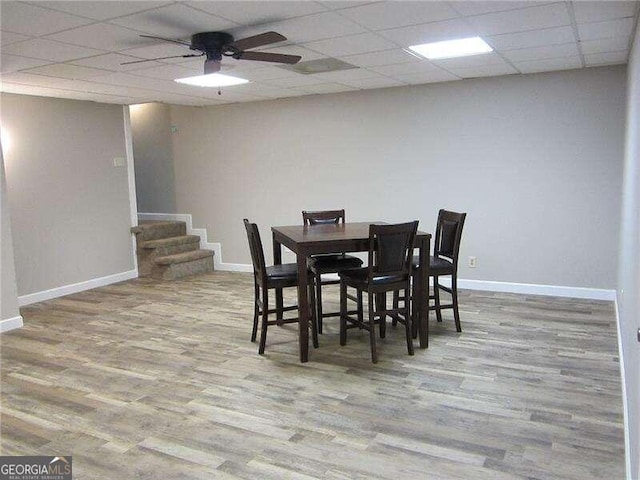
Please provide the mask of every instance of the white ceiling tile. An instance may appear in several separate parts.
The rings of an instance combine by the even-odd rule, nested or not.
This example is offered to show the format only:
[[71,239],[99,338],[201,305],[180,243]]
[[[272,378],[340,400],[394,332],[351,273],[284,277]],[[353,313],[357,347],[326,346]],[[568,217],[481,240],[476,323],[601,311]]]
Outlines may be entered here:
[[570,25],[570,18],[566,3],[559,3],[539,6],[523,9],[482,15],[471,17],[467,17],[467,21],[476,28],[480,35],[493,35],[549,28]]
[[573,28],[568,26],[547,29],[535,30],[523,32],[504,34],[493,36],[488,36],[484,38],[493,48],[500,50],[504,50],[535,47],[549,45],[564,44],[576,41]]
[[586,55],[584,55],[586,66],[592,66],[604,65],[619,64],[626,63],[628,59],[628,50],[613,52],[597,53]]
[[591,54],[611,52],[622,51],[627,50],[629,46],[629,38],[625,36],[620,37],[616,37],[604,39],[586,41],[580,42],[581,49],[583,54]]
[[163,1],[151,1],[147,0],[141,1],[119,1],[106,0],[94,1],[88,0],[76,1],[38,1],[37,5],[68,13],[97,20],[106,20],[150,9],[169,4],[171,2]]
[[[271,53],[276,53],[292,55],[298,55],[302,57],[301,62],[314,60],[327,57],[322,54],[308,49],[300,46],[292,45],[286,45],[284,46],[271,48],[261,49],[258,50]],[[243,64],[250,63],[245,61]]]
[[418,44],[441,41],[469,37],[478,35],[476,29],[468,25],[465,21],[458,19],[453,19],[445,21],[386,30],[379,32],[379,34],[397,43],[399,46],[406,47]]
[[439,66],[448,70],[454,68],[465,68],[480,67],[486,65],[501,65],[505,64],[505,60],[497,54],[492,52],[493,53],[482,54],[470,56],[436,60],[431,61],[434,65]]
[[91,67],[115,71],[122,71],[135,70],[145,68],[150,68],[154,66],[161,66],[162,64],[158,62],[148,62],[137,64],[122,65],[122,63],[139,60],[139,58],[131,56],[113,53],[110,53],[71,61],[70,63],[78,65]]
[[322,94],[337,93],[356,90],[356,88],[350,86],[334,83],[323,83],[321,84],[312,85],[308,85],[301,87],[293,87],[299,89],[309,94]]
[[626,18],[624,19],[620,19],[602,22],[583,24],[578,24],[578,32],[581,41],[601,39],[623,36],[630,36],[632,32],[634,24],[634,18]]
[[407,1],[396,2],[379,2],[342,10],[340,14],[372,30],[378,30],[434,22],[454,18],[459,15],[447,3],[441,2]]
[[450,2],[451,6],[462,15],[467,16],[473,16],[491,13],[527,8],[534,6],[542,5],[551,2],[539,1],[496,1],[492,0],[488,1],[477,0],[471,1],[456,1],[458,0]]
[[511,50],[503,52],[504,57],[513,62],[518,62],[542,59],[578,56],[578,51],[577,46],[574,42],[569,44],[548,46]]
[[30,37],[20,34],[4,31],[0,31],[0,45],[3,46],[13,43],[29,39]]
[[257,69],[253,69],[239,72],[238,76],[254,81],[266,81],[275,79],[295,77],[296,78],[303,76],[301,74],[274,66],[270,66]]
[[578,56],[571,57],[550,59],[521,62],[514,63],[514,66],[522,73],[533,73],[551,71],[573,69],[581,68],[582,64]]
[[304,44],[304,47],[324,54],[331,57],[343,56],[390,49],[395,47],[394,43],[380,36],[373,33],[365,33],[363,34],[353,35],[337,38],[317,41]]
[[370,71],[366,69],[357,68],[357,69],[335,71],[331,72],[326,72],[310,75],[320,80],[317,82],[336,82],[341,83],[344,81],[366,78],[377,77],[381,77],[378,73]]
[[68,64],[52,64],[50,65],[42,66],[26,70],[26,72],[41,75],[71,79],[84,79],[104,75],[107,71],[92,68]]
[[449,72],[439,69],[428,72],[424,72],[398,75],[392,77],[399,81],[410,84],[420,84],[444,82],[460,80],[461,78]]
[[48,64],[48,61],[5,54],[4,51],[0,57],[0,72],[5,73],[13,72],[34,67]]
[[51,62],[62,62],[75,59],[97,55],[102,53],[102,51],[94,49],[59,42],[51,40],[38,38],[24,41],[5,46],[4,45],[2,51],[6,53],[40,59],[47,60]]
[[342,36],[353,35],[366,32],[363,27],[333,12],[326,12],[285,20],[264,25],[257,29],[257,33],[268,30],[273,30],[283,35],[292,43],[302,43]]
[[627,17],[632,17],[636,12],[638,5],[638,1],[573,1],[573,7],[577,24],[598,22]]
[[143,39],[147,45],[139,47],[122,50],[121,53],[128,55],[145,59],[152,59],[168,57],[177,57],[172,59],[167,58],[162,61],[168,63],[184,61],[188,59],[181,56],[198,53],[189,49],[188,47],[173,43],[147,39]]
[[178,39],[188,37],[199,32],[224,30],[238,26],[234,22],[194,9],[182,4],[174,4],[168,6],[111,20],[111,23],[161,37],[174,38]]
[[323,5],[327,8],[331,10],[341,10],[347,8],[351,8],[375,2],[376,0],[328,0],[317,2]]
[[319,3],[310,1],[297,2],[291,1],[262,1],[190,1],[185,3],[190,6],[208,13],[228,19],[239,24],[256,25],[273,22],[289,18],[302,16],[320,12],[327,11],[326,7]]
[[0,21],[2,30],[33,36],[40,36],[88,24],[92,22],[91,20],[44,8],[40,8],[29,4],[13,1],[2,1]]
[[8,82],[18,84],[45,87],[54,87],[63,86],[69,81],[66,79],[49,77],[22,72],[3,74],[0,80],[2,82]]
[[340,59],[348,63],[362,67],[379,66],[403,63],[420,62],[422,60],[400,48],[390,50],[353,55],[341,57]]
[[390,87],[401,86],[407,84],[395,79],[379,75],[380,76],[356,79],[344,80],[340,82],[344,84],[355,88],[364,89],[369,89]]
[[368,70],[374,71],[374,72],[393,77],[396,77],[400,75],[421,73],[428,72],[437,72],[442,70],[426,60],[421,60],[423,61],[412,63],[395,64],[393,65],[368,67]]
[[186,68],[180,65],[165,65],[137,70],[133,72],[129,72],[130,74],[140,76],[158,79],[171,80],[199,75],[200,75],[204,72],[200,69],[196,70],[190,68]]
[[294,76],[271,79],[265,79],[263,83],[275,86],[282,88],[301,87],[307,85],[312,85],[316,84],[321,83],[315,75],[309,75],[297,74]]
[[483,65],[466,68],[448,68],[447,71],[459,77],[466,78],[471,78],[491,76],[496,76],[514,74],[519,73],[516,69],[505,63],[501,64]]
[[67,43],[109,51],[118,51],[136,47],[144,43],[139,36],[140,32],[135,31],[115,25],[103,23],[97,23],[95,24],[69,30],[48,36],[47,38]]

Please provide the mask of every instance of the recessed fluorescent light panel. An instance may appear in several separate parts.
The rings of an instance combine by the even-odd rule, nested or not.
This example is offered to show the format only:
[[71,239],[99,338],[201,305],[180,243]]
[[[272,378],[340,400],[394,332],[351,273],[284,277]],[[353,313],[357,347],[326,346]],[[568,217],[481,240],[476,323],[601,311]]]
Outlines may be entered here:
[[191,85],[205,87],[220,87],[236,85],[247,83],[249,82],[248,80],[236,77],[215,73],[211,74],[183,78],[179,79],[175,79],[175,82]]
[[461,39],[446,41],[410,46],[409,49],[430,60],[450,58],[475,55],[492,52],[493,50],[481,37],[470,37]]

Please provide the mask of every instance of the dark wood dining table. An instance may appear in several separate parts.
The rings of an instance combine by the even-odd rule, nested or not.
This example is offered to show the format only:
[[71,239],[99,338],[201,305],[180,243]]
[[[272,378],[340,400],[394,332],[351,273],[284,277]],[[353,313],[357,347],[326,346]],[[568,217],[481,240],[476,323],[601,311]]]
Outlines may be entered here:
[[[274,264],[282,264],[282,249],[283,245],[295,253],[297,258],[298,278],[299,351],[301,362],[307,362],[309,358],[309,331],[310,311],[308,291],[308,274],[307,259],[313,254],[369,251],[369,227],[372,223],[383,224],[387,222],[358,222],[353,223],[336,224],[279,226],[272,227]],[[428,271],[431,233],[417,231],[415,246],[419,251],[421,269],[416,290],[417,294],[413,301],[417,308],[419,343],[421,348],[428,348],[428,288],[423,288],[423,284],[428,286],[429,273]],[[282,290],[276,290],[276,306],[278,318],[282,318]]]

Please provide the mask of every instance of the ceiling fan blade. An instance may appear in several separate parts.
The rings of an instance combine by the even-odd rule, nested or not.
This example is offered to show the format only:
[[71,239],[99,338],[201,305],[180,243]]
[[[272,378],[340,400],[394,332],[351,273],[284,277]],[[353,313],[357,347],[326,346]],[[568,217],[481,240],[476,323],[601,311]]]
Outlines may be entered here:
[[221,70],[221,61],[218,59],[206,59],[204,65],[204,73],[205,75],[215,73]]
[[202,57],[205,54],[203,53],[199,54],[191,54],[172,56],[162,57],[150,59],[146,59],[126,62],[121,63],[120,65],[124,65],[140,63],[153,61],[166,59],[177,58]]
[[289,64],[294,64],[300,61],[302,57],[297,55],[290,55],[273,53],[265,52],[255,52],[245,51],[233,56],[235,58],[245,60],[249,60],[269,62]]
[[273,43],[275,43],[287,40],[284,36],[274,31],[270,31],[265,33],[249,37],[232,42],[229,46],[236,48],[238,50],[242,51]]
[[141,34],[140,37],[148,38],[153,39],[169,42],[176,43],[182,45],[184,45],[189,47],[192,45],[188,42],[187,42],[180,40],[172,39],[161,37],[149,35],[145,35]]

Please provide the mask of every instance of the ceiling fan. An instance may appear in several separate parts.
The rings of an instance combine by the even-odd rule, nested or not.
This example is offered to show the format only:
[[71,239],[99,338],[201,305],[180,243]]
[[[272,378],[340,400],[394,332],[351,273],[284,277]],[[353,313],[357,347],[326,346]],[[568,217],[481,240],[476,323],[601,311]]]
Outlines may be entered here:
[[204,75],[217,72],[221,69],[221,61],[223,56],[231,57],[238,60],[249,60],[288,64],[295,64],[303,57],[296,55],[288,55],[275,53],[246,51],[254,48],[287,40],[283,35],[273,31],[264,33],[237,40],[231,34],[224,32],[203,32],[192,35],[191,42],[148,35],[139,36],[179,44],[201,53],[188,54],[132,61],[122,63],[122,65],[180,57],[185,58],[206,56],[204,67]]

